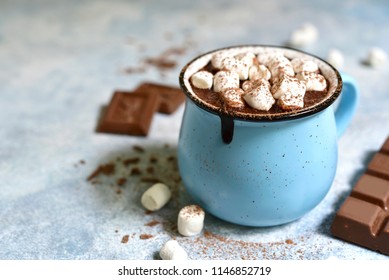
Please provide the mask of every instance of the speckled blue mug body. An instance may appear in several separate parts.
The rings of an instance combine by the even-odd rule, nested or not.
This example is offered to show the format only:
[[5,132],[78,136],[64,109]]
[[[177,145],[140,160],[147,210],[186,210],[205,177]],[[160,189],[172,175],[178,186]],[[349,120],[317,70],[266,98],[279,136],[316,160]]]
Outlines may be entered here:
[[[286,223],[298,219],[320,203],[331,187],[337,169],[337,143],[338,137],[346,127],[355,111],[357,92],[354,81],[345,75],[347,86],[343,88],[342,97],[334,115],[333,103],[336,97],[323,106],[304,114],[286,116],[273,120],[267,119],[233,118],[233,139],[228,143],[222,138],[221,113],[199,103],[188,90],[185,110],[182,122],[178,147],[178,160],[180,173],[185,187],[194,200],[208,212],[224,220],[237,224],[253,226],[272,226]],[[183,82],[186,72],[191,70],[186,67],[183,71],[180,80],[184,93],[188,84]],[[342,81],[337,71],[333,70],[338,81],[337,90],[342,89]]]

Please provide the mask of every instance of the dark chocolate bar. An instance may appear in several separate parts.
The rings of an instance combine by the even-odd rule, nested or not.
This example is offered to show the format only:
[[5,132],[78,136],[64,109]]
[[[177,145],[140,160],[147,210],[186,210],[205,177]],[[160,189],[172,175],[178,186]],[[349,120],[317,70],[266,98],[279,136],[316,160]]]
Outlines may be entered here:
[[100,132],[146,136],[149,130],[153,116],[159,105],[159,95],[153,92],[143,93],[139,93],[124,91],[115,91],[110,103],[99,125],[98,130]]
[[161,100],[160,105],[157,111],[161,113],[169,114],[173,113],[185,100],[185,96],[180,88],[149,82],[145,82],[138,86],[133,92],[140,93],[147,93],[152,92],[160,95]]
[[337,213],[331,227],[332,234],[337,237],[344,240],[370,249],[384,254],[389,255],[389,136],[379,152],[377,152],[369,164],[365,173],[359,178],[350,195],[345,201]]

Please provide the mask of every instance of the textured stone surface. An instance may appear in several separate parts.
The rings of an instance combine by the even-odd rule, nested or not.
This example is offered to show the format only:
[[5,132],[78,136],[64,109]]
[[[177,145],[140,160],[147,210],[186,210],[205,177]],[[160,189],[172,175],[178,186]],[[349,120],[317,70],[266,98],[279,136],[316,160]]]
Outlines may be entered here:
[[[171,237],[176,237],[191,259],[324,259],[332,257],[343,259],[388,259],[384,255],[332,238],[330,227],[335,214],[373,154],[383,143],[389,133],[389,94],[389,65],[373,70],[362,63],[371,47],[377,46],[389,51],[389,5],[387,1],[325,1],[318,3],[307,0],[287,1],[240,1],[120,1],[20,1],[0,1],[0,259],[156,259],[161,246]],[[190,59],[201,52],[232,45],[252,43],[282,45],[287,41],[291,32],[307,21],[313,23],[320,32],[319,41],[302,49],[325,58],[330,48],[337,48],[345,54],[344,71],[354,77],[360,85],[361,99],[357,114],[339,142],[339,167],[333,186],[323,202],[310,213],[294,223],[274,228],[249,228],[229,224],[207,215],[203,232],[199,237],[187,238],[179,236],[175,223],[179,209],[192,202],[179,182],[174,160],[183,106],[171,115],[157,114],[154,119],[147,138],[97,133],[95,129],[103,106],[107,105],[114,89],[133,89],[146,80],[177,86],[179,71]],[[144,180],[146,176],[157,176],[172,186],[174,198],[164,209],[152,214],[146,214],[140,203],[140,194],[152,184]],[[88,177],[99,165],[115,164],[115,174],[101,174],[88,182]],[[122,160],[140,156],[139,167],[144,174],[128,176],[132,168]],[[133,145],[142,145],[146,150],[143,154],[133,149]],[[156,154],[159,161],[150,160]]]

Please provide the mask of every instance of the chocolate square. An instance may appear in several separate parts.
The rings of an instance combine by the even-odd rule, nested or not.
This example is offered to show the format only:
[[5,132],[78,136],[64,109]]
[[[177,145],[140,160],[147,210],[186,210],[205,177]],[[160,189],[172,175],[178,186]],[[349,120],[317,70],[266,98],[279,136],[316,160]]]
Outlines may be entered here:
[[386,141],[370,162],[365,173],[359,179],[354,188],[337,213],[331,227],[331,231],[334,236],[384,254],[389,255],[389,157],[386,153],[389,141],[389,136]]
[[134,135],[141,136],[147,136],[153,116],[159,105],[159,95],[153,92],[143,93],[138,93],[126,91],[115,91],[112,97],[105,114],[100,123],[98,129],[99,132]]
[[377,153],[373,158],[369,164],[367,168],[367,173],[384,179],[389,180],[389,156],[385,154],[381,153]]
[[167,114],[171,114],[178,109],[178,107],[185,101],[185,96],[180,88],[149,82],[144,82],[136,88],[134,92],[139,93],[155,93],[160,95],[161,100],[160,105],[158,109],[158,112]]

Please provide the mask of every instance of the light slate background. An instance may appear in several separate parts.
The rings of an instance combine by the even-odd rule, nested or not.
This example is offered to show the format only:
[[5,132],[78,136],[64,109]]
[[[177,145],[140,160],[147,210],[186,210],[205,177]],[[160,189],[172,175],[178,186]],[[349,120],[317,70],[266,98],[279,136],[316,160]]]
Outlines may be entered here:
[[[243,1],[74,1],[18,1],[4,0],[0,5],[0,259],[158,259],[158,252],[163,243],[175,237],[188,252],[191,259],[360,259],[388,259],[383,255],[336,239],[331,236],[329,228],[335,212],[349,192],[371,156],[378,149],[389,134],[389,65],[374,70],[362,63],[371,47],[378,46],[389,52],[389,2],[384,0],[334,1],[287,0]],[[274,228],[249,228],[229,224],[207,215],[205,223],[206,233],[194,238],[179,237],[174,226],[179,208],[191,202],[182,185],[175,185],[175,198],[163,210],[147,216],[139,201],[141,194],[149,185],[135,178],[128,181],[119,195],[116,186],[111,186],[117,177],[100,177],[100,184],[91,185],[86,179],[98,165],[110,162],[117,157],[134,156],[132,146],[139,144],[147,148],[147,153],[166,157],[175,154],[184,105],[172,115],[156,115],[147,138],[104,134],[94,132],[102,107],[108,104],[114,89],[132,89],[145,80],[177,85],[179,71],[193,56],[216,48],[241,44],[285,44],[291,32],[305,22],[312,22],[320,32],[318,42],[301,49],[325,58],[330,48],[338,48],[345,55],[345,65],[341,70],[353,76],[359,84],[361,96],[357,114],[339,142],[339,166],[333,186],[323,202],[310,213],[294,223]],[[149,65],[143,73],[124,73],[125,68],[138,66],[146,57],[157,57],[165,51],[177,47],[185,47],[185,53],[168,56],[178,64],[175,68],[162,71]],[[158,172],[168,180],[177,173],[170,162],[158,162]],[[156,219],[161,223],[153,227],[144,224]],[[146,233],[154,236],[144,241],[138,237]],[[130,235],[127,243],[121,243],[123,235]],[[117,176],[129,170],[120,169]],[[289,238],[294,244],[285,243]]]

